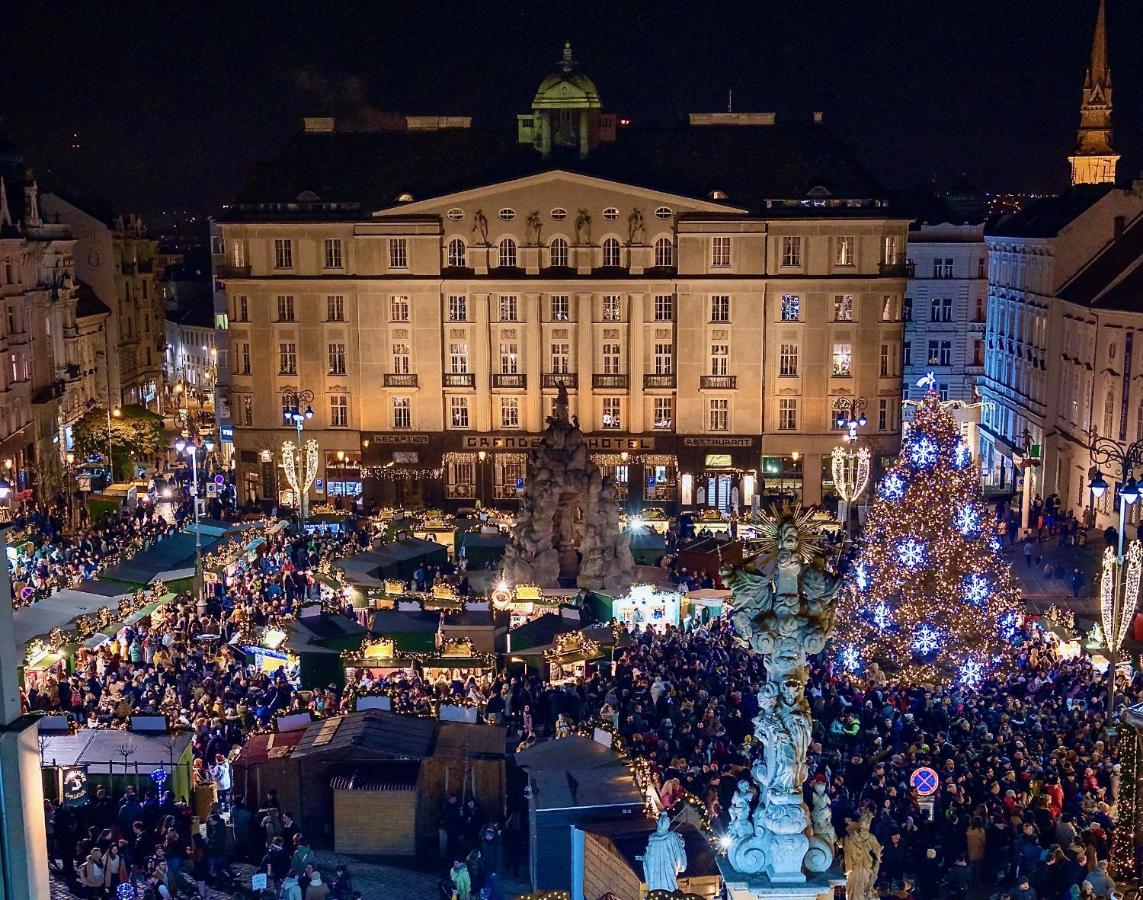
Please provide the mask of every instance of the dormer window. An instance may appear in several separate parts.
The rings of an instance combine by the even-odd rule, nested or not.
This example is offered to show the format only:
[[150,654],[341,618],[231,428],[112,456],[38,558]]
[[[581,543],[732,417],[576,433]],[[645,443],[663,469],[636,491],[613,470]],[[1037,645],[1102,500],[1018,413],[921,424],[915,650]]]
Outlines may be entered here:
[[671,218],[673,212],[670,207],[663,206],[656,208],[654,215],[658,218],[664,220]]
[[604,209],[602,214],[604,219],[613,221],[619,219],[619,212],[617,208],[611,207]]
[[451,221],[458,221],[463,220],[465,214],[461,208],[450,208],[446,214],[447,218]]
[[516,216],[516,211],[511,208],[503,208],[499,210],[498,215],[501,220],[506,222],[513,220]]
[[567,218],[567,210],[563,208],[554,208],[550,213],[551,218],[556,221],[561,221]]

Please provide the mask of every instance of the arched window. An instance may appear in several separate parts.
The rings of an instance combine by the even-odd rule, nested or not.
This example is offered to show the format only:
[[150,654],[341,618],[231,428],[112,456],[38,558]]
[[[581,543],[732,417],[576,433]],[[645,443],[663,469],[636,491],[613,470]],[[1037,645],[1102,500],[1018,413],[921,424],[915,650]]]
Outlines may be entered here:
[[508,237],[502,239],[499,245],[499,266],[503,268],[515,268],[517,265],[517,244],[512,238]]
[[448,245],[447,263],[449,268],[462,268],[466,266],[466,250],[465,243],[459,238],[453,238]]
[[656,240],[654,247],[655,252],[654,263],[655,267],[670,267],[674,265],[673,243],[669,237],[662,237]]
[[603,241],[602,248],[602,263],[603,267],[620,267],[620,244],[617,238],[608,238]]
[[1114,427],[1114,393],[1109,390],[1106,395],[1104,408],[1103,423],[1103,431],[1102,436],[1106,438],[1112,438],[1112,434]]
[[569,246],[567,241],[564,238],[558,237],[552,240],[550,247],[550,266],[559,268],[568,267],[568,252]]

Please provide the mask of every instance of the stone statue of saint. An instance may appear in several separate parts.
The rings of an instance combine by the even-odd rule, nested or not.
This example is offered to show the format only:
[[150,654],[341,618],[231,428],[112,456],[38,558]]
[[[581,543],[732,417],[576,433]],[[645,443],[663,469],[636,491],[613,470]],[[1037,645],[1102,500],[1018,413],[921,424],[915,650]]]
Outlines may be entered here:
[[728,829],[729,835],[734,838],[753,834],[753,828],[750,822],[750,812],[751,798],[748,781],[744,779],[738,781],[737,789],[731,801],[729,811],[730,823]]
[[659,815],[656,830],[650,837],[642,858],[644,874],[644,881],[649,891],[657,890],[678,891],[678,876],[686,869],[687,860],[682,836],[675,832],[670,831],[670,820],[666,812]]
[[477,244],[484,246],[488,246],[488,221],[482,210],[478,209],[475,213],[472,229],[473,236]]
[[837,847],[837,835],[832,822],[832,813],[829,796],[826,791],[826,785],[824,781],[816,781],[813,790],[811,820],[814,835],[820,838],[831,848]]
[[542,226],[542,221],[538,211],[532,211],[527,218],[527,224],[529,235],[529,242],[534,245],[538,245],[540,241]]
[[844,854],[847,900],[876,900],[878,893],[875,887],[882,858],[882,848],[880,843],[870,831],[871,813],[867,811],[862,813],[858,821],[849,823],[847,829],[848,833],[844,841]]
[[808,808],[803,801],[802,787],[808,777],[807,756],[812,736],[812,717],[805,693],[807,679],[806,658],[823,650],[834,623],[834,605],[842,579],[824,570],[814,539],[817,534],[808,511],[784,508],[761,516],[762,552],[751,573],[741,569],[723,574],[732,591],[732,620],[738,637],[763,657],[768,679],[758,694],[759,712],[752,723],[763,754],[751,771],[762,797],[753,817],[753,833],[738,841],[742,847],[732,846],[729,857],[746,875],[765,870],[774,883],[804,883],[804,868],[814,872],[825,871],[832,859],[832,844],[812,827]]
[[628,217],[629,235],[629,244],[634,245],[642,244],[644,239],[644,219],[641,210],[634,208]]

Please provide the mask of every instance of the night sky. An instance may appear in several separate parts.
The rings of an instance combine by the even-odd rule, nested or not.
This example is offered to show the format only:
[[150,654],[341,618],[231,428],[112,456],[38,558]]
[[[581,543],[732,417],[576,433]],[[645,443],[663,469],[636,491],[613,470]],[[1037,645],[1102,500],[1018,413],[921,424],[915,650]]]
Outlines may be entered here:
[[[434,1],[358,3],[50,3],[14,0],[0,29],[0,130],[23,147],[45,187],[102,196],[122,210],[211,212],[234,195],[249,164],[272,156],[307,115],[333,114],[365,123],[383,111],[472,115],[478,124],[511,128],[570,38],[582,67],[596,82],[606,108],[639,122],[662,123],[689,111],[723,111],[732,88],[735,110],[807,114],[815,109],[888,187],[951,182],[963,174],[988,191],[1054,191],[1064,188],[1096,10],[1096,0],[877,0],[710,2],[451,3]],[[1143,159],[1143,2],[1107,0],[1120,178],[1139,172]]]

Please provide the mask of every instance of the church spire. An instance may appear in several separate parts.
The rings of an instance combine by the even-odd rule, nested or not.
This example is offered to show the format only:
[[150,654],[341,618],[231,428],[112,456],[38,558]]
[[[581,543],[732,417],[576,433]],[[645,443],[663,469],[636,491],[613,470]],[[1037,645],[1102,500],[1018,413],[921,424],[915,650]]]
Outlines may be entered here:
[[1100,0],[1092,45],[1091,60],[1084,79],[1080,126],[1078,131],[1075,152],[1068,158],[1071,165],[1071,180],[1073,185],[1084,184],[1114,183],[1119,154],[1113,149],[1111,121],[1112,103],[1112,86],[1110,68],[1108,63],[1105,0]]

